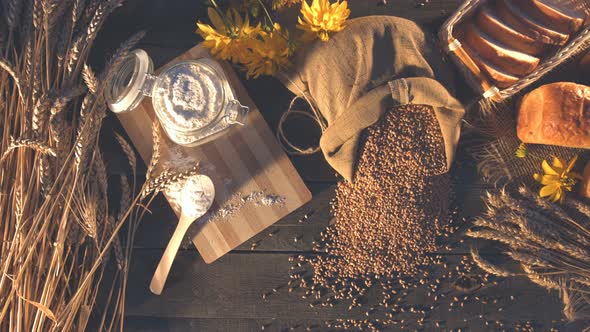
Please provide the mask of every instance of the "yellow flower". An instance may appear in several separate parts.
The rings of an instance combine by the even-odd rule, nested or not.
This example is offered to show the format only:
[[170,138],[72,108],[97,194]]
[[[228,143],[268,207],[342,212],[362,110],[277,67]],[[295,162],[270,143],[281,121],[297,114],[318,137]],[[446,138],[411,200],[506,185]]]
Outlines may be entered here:
[[521,143],[518,147],[515,152],[515,156],[519,158],[526,158],[528,155],[528,151],[527,147],[525,143]]
[[210,50],[211,54],[223,60],[230,60],[234,62],[241,62],[246,54],[251,41],[261,30],[260,26],[250,26],[248,15],[243,20],[235,9],[229,10],[223,19],[216,10],[210,7],[208,13],[212,26],[198,22],[196,33],[200,34],[204,39],[203,45]]
[[301,13],[302,17],[298,18],[298,28],[312,34],[317,34],[322,41],[326,41],[329,40],[329,33],[342,31],[344,29],[346,20],[350,14],[350,11],[347,6],[347,1],[342,1],[338,0],[334,3],[330,4],[329,0],[312,0],[312,4],[311,6],[304,0],[302,4]]
[[273,31],[268,32],[260,31],[258,38],[252,40],[250,44],[250,50],[246,53],[242,62],[247,70],[247,77],[257,78],[261,75],[273,75],[279,70],[289,65],[290,48],[289,41],[289,36],[287,31],[282,31],[281,26],[275,22]]
[[563,203],[565,199],[565,195],[566,191],[572,191],[574,186],[582,177],[578,174],[571,171],[575,164],[578,157],[576,156],[569,161],[566,166],[565,162],[554,156],[551,167],[545,159],[542,163],[543,175],[539,174],[534,174],[534,179],[543,185],[539,193],[541,197],[548,197],[554,202],[558,202]]

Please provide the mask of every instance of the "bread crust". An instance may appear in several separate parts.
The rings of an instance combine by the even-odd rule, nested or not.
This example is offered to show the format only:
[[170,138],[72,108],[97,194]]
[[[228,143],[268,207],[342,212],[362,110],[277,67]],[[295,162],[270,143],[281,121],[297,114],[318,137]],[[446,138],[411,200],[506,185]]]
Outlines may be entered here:
[[584,13],[584,9],[576,10],[568,10],[565,8],[558,8],[558,5],[546,0],[527,0],[527,2],[536,7],[539,12],[540,12],[553,24],[557,26],[562,26],[567,28],[567,32],[571,34],[579,31],[586,17]]
[[505,88],[515,83],[519,80],[519,77],[513,76],[502,71],[498,68],[488,63],[483,59],[474,51],[469,48],[469,46],[465,45],[464,48],[468,55],[478,67],[497,87],[501,88]]
[[469,48],[475,52],[488,62],[509,75],[521,77],[533,71],[539,63],[540,59],[534,56],[518,51],[514,50],[485,34],[473,24],[467,24],[464,31],[465,41]]
[[511,0],[496,0],[496,6],[499,17],[505,22],[509,24],[522,33],[529,36],[534,39],[550,45],[557,45],[562,46],[566,44],[569,38],[569,35],[556,30],[543,22],[536,20],[513,4]]
[[477,14],[476,21],[479,28],[485,33],[493,38],[514,49],[532,55],[538,55],[544,52],[547,45],[531,37],[524,34],[500,19],[495,10],[488,5],[484,5]]
[[523,97],[519,107],[517,125],[517,134],[520,140],[525,143],[555,145],[576,148],[590,148],[590,87],[569,82],[558,82],[539,87]]

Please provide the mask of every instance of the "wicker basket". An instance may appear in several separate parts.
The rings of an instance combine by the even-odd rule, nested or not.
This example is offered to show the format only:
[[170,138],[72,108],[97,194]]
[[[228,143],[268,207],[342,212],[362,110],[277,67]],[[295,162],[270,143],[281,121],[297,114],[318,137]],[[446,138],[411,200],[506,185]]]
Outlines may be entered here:
[[490,82],[471,59],[463,48],[459,40],[453,36],[454,27],[465,18],[473,14],[478,7],[486,2],[486,0],[466,0],[447,20],[443,25],[439,33],[439,37],[443,45],[447,45],[445,50],[449,55],[454,63],[457,65],[471,87],[483,96],[484,99],[490,99],[494,101],[500,101],[513,95],[536,81],[544,75],[566,60],[575,55],[587,47],[590,40],[590,25],[586,26],[579,32],[565,45],[544,58],[534,71],[522,78],[512,85],[506,88],[500,89]]

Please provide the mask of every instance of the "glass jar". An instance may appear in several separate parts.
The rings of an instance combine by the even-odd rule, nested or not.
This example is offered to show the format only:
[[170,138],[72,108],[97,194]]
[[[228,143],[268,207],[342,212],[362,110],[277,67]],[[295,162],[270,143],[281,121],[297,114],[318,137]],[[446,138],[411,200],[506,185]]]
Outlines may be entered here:
[[185,146],[196,146],[217,138],[233,125],[238,124],[243,124],[249,110],[246,106],[241,105],[236,99],[222,68],[217,62],[207,58],[178,62],[165,67],[158,76],[154,75],[152,60],[144,50],[137,49],[124,59],[118,72],[107,84],[105,96],[110,109],[116,113],[132,111],[141,101],[146,96],[151,98],[154,111],[168,137],[175,143]]

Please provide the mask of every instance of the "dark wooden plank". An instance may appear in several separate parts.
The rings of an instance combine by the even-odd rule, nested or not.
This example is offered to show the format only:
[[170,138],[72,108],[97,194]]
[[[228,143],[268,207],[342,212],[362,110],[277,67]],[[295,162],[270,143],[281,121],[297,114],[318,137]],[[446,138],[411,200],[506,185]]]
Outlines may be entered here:
[[375,1],[368,1],[376,4],[372,6],[369,6],[369,12],[365,15],[392,15],[406,18],[422,24],[434,25],[432,23],[439,23],[452,13],[463,1],[461,0],[430,0],[426,1],[422,0],[387,1],[387,4],[383,5],[375,5],[382,1],[377,0]]
[[324,320],[287,320],[265,319],[203,319],[185,318],[181,319],[175,318],[164,318],[144,316],[127,316],[125,322],[125,332],[159,332],[220,331],[243,332],[258,331],[304,331],[308,328],[313,328],[314,332],[324,325]]
[[[182,251],[177,257],[162,296],[156,296],[148,291],[149,280],[158,260],[160,250],[136,250],[130,272],[128,291],[127,314],[133,316],[149,316],[171,318],[183,318],[281,320],[311,319],[316,320],[386,318],[382,310],[366,314],[367,310],[381,299],[377,290],[367,293],[365,306],[348,310],[348,303],[341,302],[330,308],[311,307],[309,300],[302,300],[299,292],[288,293],[286,287],[290,265],[288,260],[289,254],[270,253],[266,254],[250,254],[230,253],[211,265],[206,265],[194,251]],[[426,319],[427,325],[442,321],[446,328],[472,328],[476,330],[486,330],[484,321],[500,321],[507,327],[514,326],[518,323],[533,320],[544,330],[561,320],[561,304],[555,293],[550,294],[522,278],[500,279],[498,285],[483,288],[470,295],[462,308],[458,304],[449,312],[449,302],[456,296],[462,298],[465,294],[449,284],[455,279],[448,280],[441,277],[460,263],[460,256],[450,256],[445,258],[449,265],[446,269],[440,268],[431,272],[443,279],[441,292],[447,295],[435,302],[422,287],[408,290],[409,294],[401,304],[407,307],[436,305],[434,309]],[[397,319],[403,319],[408,322],[416,321],[417,315],[408,312],[395,315]],[[488,299],[487,305],[475,300],[474,296]],[[271,293],[263,300],[262,293]],[[276,293],[272,293],[273,288],[279,289]]]
[[[127,316],[125,323],[125,331],[130,332],[176,332],[209,331],[223,331],[240,332],[263,331],[281,332],[294,331],[334,331],[334,329],[328,329],[323,320],[291,320],[273,319],[267,320],[245,319],[209,319],[187,318],[166,318],[139,316]],[[572,323],[555,324],[559,327],[559,332],[578,332],[584,329],[588,324],[585,320]],[[448,331],[430,323],[421,330],[425,332],[431,332]],[[383,328],[383,332],[390,331],[404,331],[404,328],[398,327]],[[481,327],[480,330],[491,331],[496,329]],[[532,321],[531,326],[539,326],[538,322]],[[470,332],[478,329],[471,327]]]

